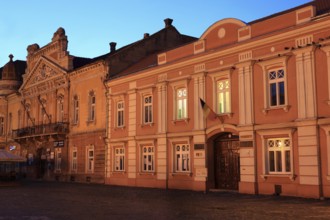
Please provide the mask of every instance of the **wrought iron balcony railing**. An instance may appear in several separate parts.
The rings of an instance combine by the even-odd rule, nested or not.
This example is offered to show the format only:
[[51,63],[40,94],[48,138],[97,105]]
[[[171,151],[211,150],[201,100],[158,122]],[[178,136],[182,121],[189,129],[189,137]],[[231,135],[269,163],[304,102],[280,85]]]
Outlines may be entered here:
[[67,134],[69,130],[69,123],[49,123],[51,124],[46,124],[33,126],[29,127],[22,128],[20,129],[12,130],[12,138],[15,139],[27,137],[32,136],[39,136],[57,134]]

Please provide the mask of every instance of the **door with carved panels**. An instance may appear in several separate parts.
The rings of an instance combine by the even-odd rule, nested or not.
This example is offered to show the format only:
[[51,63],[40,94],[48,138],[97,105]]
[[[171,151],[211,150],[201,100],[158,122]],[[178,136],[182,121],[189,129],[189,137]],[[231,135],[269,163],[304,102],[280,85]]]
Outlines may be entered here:
[[217,189],[238,190],[238,184],[240,180],[240,171],[239,148],[239,141],[237,137],[232,139],[222,139],[215,141],[215,147],[214,151],[215,159],[215,185]]

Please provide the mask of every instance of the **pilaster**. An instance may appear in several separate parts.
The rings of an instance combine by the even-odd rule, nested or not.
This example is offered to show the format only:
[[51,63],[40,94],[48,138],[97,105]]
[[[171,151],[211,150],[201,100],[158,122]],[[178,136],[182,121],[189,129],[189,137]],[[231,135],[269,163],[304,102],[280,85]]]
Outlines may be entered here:
[[316,102],[316,96],[315,73],[315,69],[314,58],[315,60],[314,51],[315,47],[305,47],[305,48],[294,51],[296,58],[297,93],[298,97],[297,96],[298,106],[298,119],[311,119],[317,117]]
[[237,66],[239,70],[239,124],[242,125],[249,125],[253,124],[254,120],[253,115],[253,77],[252,79],[253,67],[254,61],[248,61],[246,62],[235,65]]
[[128,135],[129,139],[128,144],[128,178],[136,178],[136,171],[137,173],[136,166],[136,142],[134,138],[136,135],[136,113],[137,115],[136,108],[137,100],[136,82],[132,82],[129,84],[128,99]]

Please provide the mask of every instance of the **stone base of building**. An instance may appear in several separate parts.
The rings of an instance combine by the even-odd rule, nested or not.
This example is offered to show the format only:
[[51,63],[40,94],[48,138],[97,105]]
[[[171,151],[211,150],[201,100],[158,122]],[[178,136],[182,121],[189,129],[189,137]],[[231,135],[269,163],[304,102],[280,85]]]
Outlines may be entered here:
[[248,194],[257,194],[256,187],[256,183],[252,182],[239,182],[239,193]]
[[307,185],[287,184],[266,183],[259,183],[258,186],[258,190],[259,194],[270,195],[292,196],[298,197],[313,198],[320,198],[319,186],[315,185]]

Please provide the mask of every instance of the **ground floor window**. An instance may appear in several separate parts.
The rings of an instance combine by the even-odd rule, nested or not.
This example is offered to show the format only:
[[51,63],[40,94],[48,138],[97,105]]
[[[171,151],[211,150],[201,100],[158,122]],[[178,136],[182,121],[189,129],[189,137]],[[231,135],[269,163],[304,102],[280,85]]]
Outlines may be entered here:
[[76,172],[77,170],[77,149],[74,149],[72,152],[72,162],[71,167],[72,171]]
[[277,174],[290,173],[292,169],[291,166],[291,154],[292,150],[291,149],[291,142],[289,138],[270,138],[272,139],[267,139],[267,149],[268,153],[267,157],[268,161],[268,172],[271,174]]
[[175,147],[175,171],[178,172],[189,172],[190,170],[190,146],[187,144],[176,144]]
[[153,172],[154,170],[154,146],[143,146],[142,149],[142,171],[145,172]]
[[114,170],[117,171],[125,171],[125,151],[124,147],[117,147],[115,148],[114,149]]
[[91,173],[94,172],[94,148],[93,146],[89,146],[87,150],[87,172]]
[[62,154],[61,150],[63,149],[59,148],[55,148],[55,169],[58,171],[62,170],[61,169],[61,163],[62,157],[61,153]]

